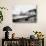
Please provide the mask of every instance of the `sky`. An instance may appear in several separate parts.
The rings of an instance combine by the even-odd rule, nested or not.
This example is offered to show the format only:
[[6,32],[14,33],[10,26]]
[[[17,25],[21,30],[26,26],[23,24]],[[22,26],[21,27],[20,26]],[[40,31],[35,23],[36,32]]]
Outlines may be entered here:
[[25,13],[26,12],[29,10],[36,8],[36,5],[17,5],[14,7],[13,14],[19,14],[21,12]]

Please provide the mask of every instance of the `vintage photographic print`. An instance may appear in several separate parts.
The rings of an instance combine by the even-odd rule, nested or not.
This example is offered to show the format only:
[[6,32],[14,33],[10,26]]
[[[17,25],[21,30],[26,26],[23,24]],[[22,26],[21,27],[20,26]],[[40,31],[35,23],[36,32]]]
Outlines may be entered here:
[[12,16],[13,16],[13,22],[26,23],[36,23],[37,21],[37,6],[31,5],[18,5],[15,7],[15,11]]

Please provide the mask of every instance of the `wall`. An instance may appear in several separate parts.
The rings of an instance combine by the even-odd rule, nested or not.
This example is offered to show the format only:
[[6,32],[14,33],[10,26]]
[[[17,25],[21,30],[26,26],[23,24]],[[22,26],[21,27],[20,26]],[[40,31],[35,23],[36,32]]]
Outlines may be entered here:
[[[34,33],[32,32],[33,30],[36,31],[40,31],[44,33],[45,37],[46,37],[46,7],[45,3],[46,5],[46,0],[36,0],[36,2],[38,6],[37,8],[38,8],[37,12],[38,11],[37,15],[38,13],[37,18],[37,23],[13,23],[12,20],[12,16],[13,10],[15,5],[20,4],[29,4],[33,3],[33,1],[34,1],[35,4],[35,0],[34,0],[30,1],[32,0],[0,0],[0,6],[3,6],[8,8],[10,10],[6,11],[8,10],[1,10],[3,11],[4,19],[2,23],[0,23],[0,42],[0,46],[2,46],[1,43],[2,40],[1,39],[4,38],[4,34],[3,29],[4,26],[9,25],[12,29],[13,31],[9,33],[12,34],[14,32],[15,32],[17,37],[23,37],[21,36],[26,37],[28,37],[32,34]],[[45,39],[45,46],[46,44],[46,38]]]

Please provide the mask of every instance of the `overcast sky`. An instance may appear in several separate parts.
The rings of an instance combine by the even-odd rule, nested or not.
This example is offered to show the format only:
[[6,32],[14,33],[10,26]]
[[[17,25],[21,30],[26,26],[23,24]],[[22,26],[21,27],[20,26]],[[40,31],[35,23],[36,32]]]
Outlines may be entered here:
[[29,10],[36,8],[36,5],[16,5],[13,11],[13,14],[19,14],[21,12],[25,13],[26,12]]

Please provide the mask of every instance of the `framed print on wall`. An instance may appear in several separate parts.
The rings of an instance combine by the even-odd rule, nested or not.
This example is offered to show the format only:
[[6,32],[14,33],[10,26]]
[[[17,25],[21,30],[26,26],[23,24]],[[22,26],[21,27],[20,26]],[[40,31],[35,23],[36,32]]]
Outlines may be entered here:
[[15,23],[36,23],[37,21],[37,7],[36,0],[32,1],[34,0],[30,0],[31,3],[26,3],[26,1],[24,5],[24,1],[22,4],[19,0],[20,4],[16,4],[15,7],[15,8],[12,15],[13,19],[11,20]]

